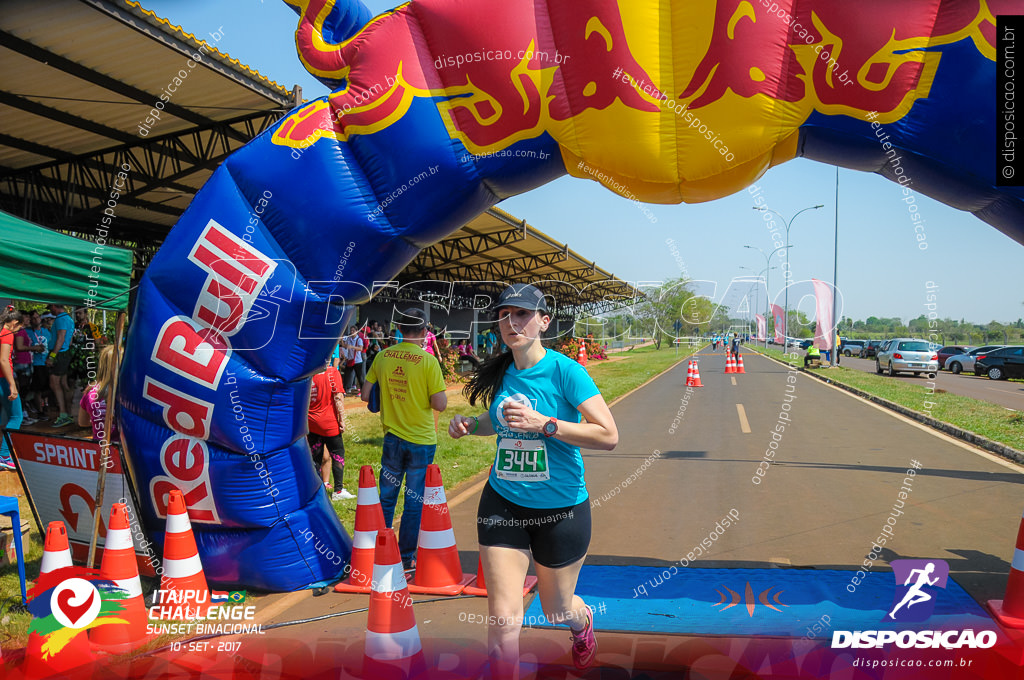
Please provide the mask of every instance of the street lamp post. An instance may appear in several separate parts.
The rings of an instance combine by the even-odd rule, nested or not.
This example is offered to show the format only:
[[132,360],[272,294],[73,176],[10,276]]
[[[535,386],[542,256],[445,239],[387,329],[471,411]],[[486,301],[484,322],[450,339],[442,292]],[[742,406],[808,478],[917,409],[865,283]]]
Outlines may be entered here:
[[[789,233],[792,222],[802,213],[806,211],[818,209],[825,207],[821,204],[802,209],[793,215],[787,223],[784,216],[772,209],[761,206],[752,206],[753,209],[760,211],[773,213],[779,217],[785,223],[786,237],[786,248],[789,248]],[[788,282],[786,284],[785,295],[784,338],[788,338]],[[787,252],[787,265],[789,265],[790,275],[791,277],[791,264]]]
[[[757,274],[755,284],[760,282],[763,276],[765,276],[768,271],[777,267],[772,266],[766,266]],[[759,290],[756,285],[752,287],[755,291],[755,301],[754,308],[759,310]],[[751,271],[755,271],[752,267],[741,266],[740,269]],[[766,327],[765,342],[767,348],[767,315],[765,318]],[[767,281],[766,282],[766,298],[768,294]],[[755,329],[756,327],[756,318],[755,320]],[[767,306],[767,299],[766,301],[766,308]]]
[[[771,317],[770,310],[770,286],[769,282],[770,274],[770,259],[777,251],[789,248],[791,246],[780,246],[767,255],[763,250],[758,247],[747,245],[743,245],[744,248],[757,250],[765,257],[766,263],[766,322],[765,349],[767,349],[767,318]],[[785,333],[783,347],[785,352]]]

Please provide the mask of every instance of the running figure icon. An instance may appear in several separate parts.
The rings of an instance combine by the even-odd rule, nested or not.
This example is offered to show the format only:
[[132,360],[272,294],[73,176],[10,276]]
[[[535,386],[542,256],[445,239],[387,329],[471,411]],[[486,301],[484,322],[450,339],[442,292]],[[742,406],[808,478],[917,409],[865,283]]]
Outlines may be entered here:
[[906,580],[903,585],[905,586],[909,585],[911,580],[915,578],[914,574],[918,574],[916,583],[912,585],[903,598],[889,614],[889,617],[895,620],[895,614],[905,603],[908,610],[913,605],[931,600],[932,596],[921,589],[926,585],[934,586],[940,579],[937,575],[934,580],[928,578],[935,570],[935,563],[929,562],[923,569],[914,569],[910,571]]

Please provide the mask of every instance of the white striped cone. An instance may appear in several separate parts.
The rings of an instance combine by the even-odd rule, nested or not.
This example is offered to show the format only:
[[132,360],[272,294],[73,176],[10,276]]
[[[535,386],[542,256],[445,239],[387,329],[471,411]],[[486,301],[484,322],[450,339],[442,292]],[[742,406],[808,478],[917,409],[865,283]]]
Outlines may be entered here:
[[374,565],[374,555],[377,535],[379,530],[385,527],[385,523],[376,480],[371,465],[363,465],[360,469],[357,503],[354,525],[349,577],[335,585],[335,592],[369,593]]
[[[65,678],[86,680],[92,677],[92,663],[94,659],[88,636],[85,631],[71,638],[59,652],[53,653],[49,650],[44,657],[42,647],[47,637],[36,631],[30,631],[20,671],[26,680],[40,680],[60,677]],[[53,521],[48,524],[44,545],[44,551],[40,568],[40,581],[49,573],[73,566],[66,529],[62,521]],[[56,574],[52,578],[59,578]]]
[[1024,516],[1023,514],[1019,528],[1007,586],[1004,599],[1000,600],[989,600],[988,605],[997,620],[1005,627],[1019,629],[1024,628]]
[[164,572],[161,579],[161,591],[175,590],[181,595],[173,598],[172,603],[165,593],[161,611],[165,608],[176,609],[180,607],[193,610],[189,614],[196,614],[199,608],[207,609],[210,598],[209,590],[188,515],[183,493],[176,488],[169,492],[164,543],[163,562]]
[[383,528],[377,534],[364,654],[363,677],[386,680],[393,678],[406,678],[420,674],[425,666],[420,638],[395,536],[391,529]]
[[49,573],[61,568],[73,566],[66,529],[62,521],[55,521],[48,523],[40,569],[40,575]]
[[686,386],[692,386],[693,382],[694,372],[694,360],[689,360],[688,364],[687,373]]
[[132,536],[127,517],[127,506],[121,502],[112,505],[103,551],[99,579],[112,581],[120,588],[127,592],[120,601],[125,610],[112,613],[102,618],[124,619],[128,623],[99,625],[89,631],[89,638],[93,646],[110,652],[119,653],[132,650],[147,640],[146,627],[148,619],[140,581]]
[[697,360],[693,360],[693,368],[694,376],[690,386],[695,387],[703,387],[699,371],[699,363]]
[[416,571],[413,582],[409,586],[410,592],[419,594],[458,595],[476,576],[472,574],[463,574],[440,471],[438,464],[428,464],[426,475],[424,499],[418,541]]

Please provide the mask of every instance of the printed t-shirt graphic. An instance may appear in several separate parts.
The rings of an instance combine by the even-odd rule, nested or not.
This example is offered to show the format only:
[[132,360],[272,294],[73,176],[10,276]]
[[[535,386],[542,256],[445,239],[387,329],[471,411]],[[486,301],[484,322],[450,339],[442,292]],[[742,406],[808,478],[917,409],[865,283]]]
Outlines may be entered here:
[[568,422],[580,422],[579,404],[600,393],[587,371],[575,361],[548,348],[545,355],[536,365],[520,372],[512,363],[505,374],[501,389],[488,412],[497,434],[495,463],[490,475],[490,485],[502,496],[519,505],[536,508],[559,508],[575,505],[589,498],[584,479],[584,467],[579,448],[560,441],[555,437],[547,438],[538,433],[526,433],[510,428],[504,418],[503,407],[508,400],[523,402],[545,416]]
[[430,403],[430,395],[444,391],[445,385],[439,363],[418,346],[409,342],[403,342],[379,353],[370,366],[365,379],[371,384],[379,383],[381,394],[381,419],[383,430],[413,444],[432,445],[437,443],[436,434]]

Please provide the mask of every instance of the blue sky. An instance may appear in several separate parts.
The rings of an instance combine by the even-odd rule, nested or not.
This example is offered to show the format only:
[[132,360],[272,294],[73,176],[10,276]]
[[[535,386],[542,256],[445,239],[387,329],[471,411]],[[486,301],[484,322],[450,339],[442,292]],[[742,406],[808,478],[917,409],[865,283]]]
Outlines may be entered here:
[[[928,249],[921,251],[899,186],[877,175],[840,170],[838,284],[845,302],[843,314],[861,320],[870,315],[911,319],[925,312],[926,282],[938,284],[937,311],[939,316],[976,322],[1013,321],[1024,315],[1024,247],[973,216],[919,195],[915,198],[925,222]],[[766,266],[763,256],[742,246],[749,245],[769,251],[773,248],[765,224],[746,191],[710,203],[649,207],[658,222],[654,224],[632,204],[591,181],[565,177],[500,205],[619,277],[632,282],[665,280],[680,275],[680,264],[665,240],[672,239],[689,277],[717,282],[723,292],[733,278],[757,274]],[[143,0],[143,5],[200,37],[224,27],[218,48],[287,88],[299,83],[308,99],[329,91],[305,71],[295,55],[294,32],[298,16],[279,0]],[[793,280],[816,278],[832,281],[836,203],[834,167],[800,158],[773,169],[757,182],[768,206],[787,217],[806,207],[823,203],[824,208],[803,213],[793,222],[790,233]],[[392,2],[371,1],[366,3],[375,13],[394,7]],[[773,270],[770,282],[773,295],[780,290],[781,270]]]

